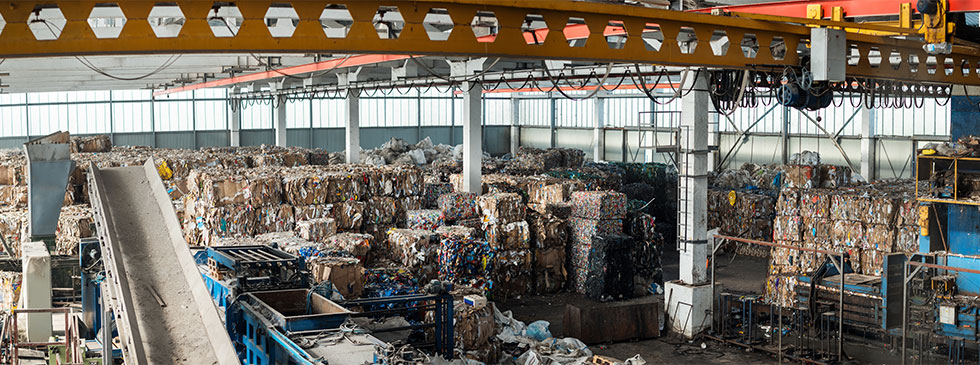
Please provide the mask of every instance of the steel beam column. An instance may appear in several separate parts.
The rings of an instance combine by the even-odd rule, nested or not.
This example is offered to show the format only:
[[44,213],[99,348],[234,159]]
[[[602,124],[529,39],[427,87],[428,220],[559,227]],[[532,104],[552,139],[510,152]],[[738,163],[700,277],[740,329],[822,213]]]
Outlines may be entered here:
[[604,97],[607,93],[602,91],[599,91],[593,100],[594,106],[594,119],[593,148],[593,159],[596,163],[604,160],[605,143],[605,135],[604,131],[605,121],[605,105],[606,101]]
[[287,103],[286,96],[272,96],[280,99],[275,108],[275,118],[274,122],[275,132],[275,145],[281,147],[287,147],[287,116],[286,107]]
[[228,102],[230,111],[228,124],[229,136],[229,145],[235,147],[241,146],[241,102],[229,97]]
[[871,110],[861,105],[857,113],[856,118],[860,118],[861,134],[861,175],[869,182],[875,179],[877,167],[876,146],[875,132],[876,126],[874,114]]
[[360,132],[359,134],[360,118],[359,108],[360,102],[360,89],[350,87],[356,82],[358,76],[362,69],[358,68],[352,72],[340,73],[337,74],[338,80],[338,84],[348,87],[345,103],[345,150],[347,163],[360,163]]
[[521,133],[520,128],[520,100],[517,93],[513,93],[510,99],[512,115],[511,131],[510,138],[510,152],[512,156],[516,156],[520,146],[520,137]]
[[482,105],[482,83],[474,81],[462,83],[463,94],[463,191],[482,194],[482,131],[481,127]]
[[359,111],[360,99],[360,89],[349,89],[345,101],[345,141],[346,163],[360,163],[360,135],[359,131],[360,117]]

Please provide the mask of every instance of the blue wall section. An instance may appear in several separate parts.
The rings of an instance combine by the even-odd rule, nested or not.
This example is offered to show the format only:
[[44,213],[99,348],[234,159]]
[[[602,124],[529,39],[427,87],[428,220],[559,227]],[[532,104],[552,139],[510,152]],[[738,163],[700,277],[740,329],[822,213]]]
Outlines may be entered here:
[[980,134],[980,106],[977,105],[980,103],[980,95],[972,95],[970,96],[952,96],[950,102],[950,125],[950,129],[951,139],[954,141],[965,135]]
[[[980,208],[975,206],[957,205],[949,205],[947,223],[949,252],[964,255],[980,255]],[[960,290],[972,293],[980,293],[980,275],[968,273],[957,273],[957,285]],[[947,260],[947,264],[954,267],[975,268],[980,267],[980,261],[973,259],[949,256]]]

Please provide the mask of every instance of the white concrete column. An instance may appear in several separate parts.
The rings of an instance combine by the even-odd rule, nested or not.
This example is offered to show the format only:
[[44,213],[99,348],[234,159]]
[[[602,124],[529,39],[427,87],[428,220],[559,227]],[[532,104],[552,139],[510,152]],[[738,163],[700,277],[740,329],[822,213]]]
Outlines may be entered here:
[[706,245],[707,235],[706,215],[707,211],[707,160],[708,138],[708,111],[710,104],[707,88],[707,74],[703,72],[696,78],[692,77],[687,81],[694,84],[694,90],[682,99],[681,124],[681,160],[683,164],[681,174],[682,198],[678,208],[682,210],[682,221],[678,231],[682,252],[681,251],[680,277],[683,282],[696,285],[704,283],[708,280],[705,259],[706,250],[702,246]]
[[233,100],[228,101],[233,104],[229,116],[229,142],[230,146],[237,147],[241,145],[240,137],[241,139],[241,102]]
[[875,173],[877,166],[875,139],[874,133],[876,126],[874,118],[874,114],[870,109],[866,108],[862,104],[857,112],[855,118],[859,118],[861,131],[861,169],[860,173],[862,177],[869,182],[875,179]]
[[668,283],[664,286],[670,299],[666,308],[673,330],[690,338],[710,325],[711,289],[708,284],[707,263],[708,252],[707,237],[707,184],[708,128],[708,111],[710,107],[707,72],[697,73],[692,71],[682,87],[686,90],[693,86],[692,91],[682,98],[681,121],[681,144],[679,180],[680,190],[678,205],[679,214],[678,229],[678,245],[680,253],[679,274],[680,280]]
[[512,112],[512,120],[510,138],[510,152],[512,156],[516,156],[520,146],[520,100],[517,95],[517,93],[513,93],[510,100]]
[[603,161],[605,158],[604,154],[605,148],[605,133],[604,129],[605,121],[605,108],[606,100],[603,96],[607,93],[603,91],[599,91],[595,96],[593,100],[594,106],[594,122],[593,149],[593,161],[598,162]]
[[360,159],[359,155],[360,149],[360,137],[359,128],[360,116],[359,111],[360,89],[350,89],[347,95],[345,106],[345,141],[346,163],[359,163]]
[[274,125],[275,129],[275,140],[276,146],[285,147],[287,146],[287,131],[286,108],[287,102],[284,95],[283,99],[276,105]]
[[[51,308],[52,304],[51,299],[52,284],[51,279],[51,266],[50,255],[44,242],[31,242],[23,244],[22,251],[23,272],[20,298],[21,302],[20,308],[31,309]],[[47,342],[52,333],[52,318],[51,313],[32,313],[27,315],[26,337],[29,342]]]
[[482,116],[482,84],[474,81],[462,83],[463,100],[463,191],[482,194],[482,130],[481,126]]

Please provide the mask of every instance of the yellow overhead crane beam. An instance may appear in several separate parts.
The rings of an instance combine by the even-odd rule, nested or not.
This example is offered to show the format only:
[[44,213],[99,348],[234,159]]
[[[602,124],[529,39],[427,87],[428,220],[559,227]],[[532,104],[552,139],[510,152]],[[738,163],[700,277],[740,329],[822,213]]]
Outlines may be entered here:
[[[208,13],[216,3],[212,1],[174,0],[185,20],[177,35],[165,38],[157,37],[148,19],[160,23],[159,17],[150,16],[158,2],[137,0],[116,2],[127,21],[116,38],[97,38],[88,21],[94,7],[106,1],[38,1],[15,1],[0,7],[0,14],[7,23],[0,31],[0,58],[68,56],[204,53],[360,53],[479,57],[483,56],[525,59],[555,59],[597,62],[616,62],[735,69],[777,70],[787,66],[798,66],[800,62],[795,50],[809,40],[810,28],[795,21],[711,15],[641,7],[574,1],[460,0],[416,1],[333,0],[329,1],[239,1],[234,3],[243,18],[235,37],[217,37],[209,25]],[[954,47],[952,54],[931,56],[923,51],[921,42],[873,35],[848,33],[847,44],[860,53],[860,59],[847,67],[847,76],[910,81],[980,85],[980,50],[961,46]],[[273,37],[265,23],[266,14],[273,4],[289,4],[298,16],[294,32],[289,37]],[[327,5],[342,6],[349,12],[352,24],[344,38],[327,38],[319,18]],[[404,20],[404,27],[395,39],[381,39],[372,21],[380,9],[389,13],[396,10]],[[446,40],[430,40],[424,26],[428,15],[448,12],[454,28]],[[570,47],[563,31],[572,19],[582,19],[588,28],[588,38],[583,47]],[[37,20],[36,6],[54,4],[64,16],[63,28],[45,19]],[[541,32],[528,29],[528,16],[544,18],[548,31],[536,42],[525,42],[524,32]],[[496,36],[475,35],[470,26],[477,14],[483,20],[494,19],[498,23]],[[625,28],[627,40],[620,48],[608,46],[604,34],[609,27]],[[37,40],[31,30],[31,25],[59,31],[56,40]],[[712,37],[726,36],[730,45],[726,52],[715,52],[710,45]],[[642,39],[664,39],[658,50],[647,46]],[[746,57],[742,46],[758,49],[753,57]],[[867,57],[874,50],[882,56],[879,61]],[[690,42],[692,33],[697,43]]]

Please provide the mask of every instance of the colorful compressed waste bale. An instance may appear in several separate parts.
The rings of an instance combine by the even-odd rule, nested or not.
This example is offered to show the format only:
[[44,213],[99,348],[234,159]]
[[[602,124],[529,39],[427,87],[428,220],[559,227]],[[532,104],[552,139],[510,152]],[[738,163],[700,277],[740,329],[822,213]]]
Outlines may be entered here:
[[330,204],[319,204],[321,205],[316,205],[294,206],[294,217],[297,221],[310,220],[320,218],[329,218],[333,216],[334,205]]
[[474,237],[483,238],[485,237],[484,230],[484,225],[481,218],[472,218],[470,219],[459,220],[455,222],[455,225],[466,227],[474,230]]
[[405,225],[406,223],[407,212],[413,210],[421,210],[425,209],[424,206],[423,197],[417,196],[407,196],[405,197],[397,198],[397,216],[394,223],[400,226]]
[[470,219],[477,217],[477,209],[476,200],[478,195],[474,193],[456,192],[440,196],[437,200],[439,208],[443,213],[446,221],[452,222],[461,220]]
[[570,218],[569,223],[572,233],[568,248],[569,270],[574,272],[572,279],[573,283],[580,292],[584,293],[585,279],[587,272],[589,253],[593,245],[594,237],[601,235],[623,235],[623,224],[622,220],[597,220],[578,218]]
[[398,200],[392,197],[382,196],[376,196],[370,198],[366,201],[364,219],[364,224],[373,224],[378,225],[395,224],[398,216]]
[[[595,301],[609,298],[620,299],[633,297],[634,271],[631,253],[635,243],[630,236],[612,235],[604,236],[600,235],[595,238],[588,257],[588,265],[585,269],[587,277],[584,287],[584,294]],[[576,268],[577,271],[583,268]]]
[[920,227],[916,226],[900,226],[896,234],[896,240],[893,249],[898,252],[919,252],[919,239]]
[[365,223],[365,219],[366,203],[357,201],[343,201],[331,205],[332,211],[331,216],[336,220],[339,231],[358,231]]
[[535,291],[540,294],[560,292],[565,286],[567,275],[565,267],[566,257],[566,250],[564,246],[561,247],[539,248],[534,250],[534,267]]
[[93,136],[80,137],[76,136],[71,137],[70,150],[73,153],[77,153],[82,152],[86,153],[107,152],[112,151],[112,144],[110,136],[106,135],[97,135]]
[[453,192],[453,184],[446,182],[426,182],[424,188],[425,192],[423,198],[424,208],[437,208],[438,206],[437,200],[441,195],[451,193]]
[[844,220],[861,221],[866,215],[864,212],[868,210],[871,203],[870,197],[854,192],[842,194],[836,194],[831,197],[830,217],[835,220]]
[[295,230],[298,236],[306,240],[314,242],[324,242],[326,238],[337,233],[337,226],[336,221],[332,218],[317,218],[309,220],[297,222]]
[[269,232],[290,231],[295,228],[294,208],[289,205],[277,204],[275,205],[264,205],[255,207],[255,217],[258,222],[254,233],[259,234]]
[[388,242],[390,246],[391,259],[411,269],[420,280],[425,281],[438,278],[439,266],[439,256],[440,238],[435,232],[427,230],[411,229],[391,229],[388,233]]
[[820,168],[821,178],[820,187],[825,188],[839,188],[848,186],[850,184],[851,170],[850,168],[845,166],[821,165]]
[[897,230],[893,227],[889,225],[879,224],[870,224],[865,226],[865,241],[860,245],[862,249],[879,251],[882,252],[892,252],[894,243],[895,243]]
[[801,229],[801,218],[798,216],[777,216],[773,222],[774,234],[774,239],[778,240],[794,242],[798,242],[802,240]]
[[333,256],[324,256],[322,255],[308,261],[308,266],[315,285],[326,281],[330,281],[341,295],[346,299],[355,299],[361,297],[364,289],[365,281],[365,275],[363,266],[359,260],[351,257]]
[[804,217],[817,218],[830,218],[830,208],[832,199],[830,195],[826,194],[826,191],[814,190],[805,191],[800,194],[800,203],[799,214]]
[[864,226],[861,222],[845,221],[835,221],[831,233],[831,237],[836,247],[861,247],[867,239],[867,233]]
[[[271,232],[255,236],[252,238],[244,238],[222,239],[216,242],[221,245],[265,245],[277,248],[290,254],[307,258],[318,256],[322,253],[329,251],[320,249],[319,244],[301,238],[295,235],[294,232]],[[354,257],[348,253],[344,252],[343,256]],[[329,252],[340,252],[338,249]]]
[[91,210],[88,206],[66,206],[61,209],[56,230],[56,237],[55,241],[56,251],[52,254],[67,255],[78,255],[79,245],[82,238],[91,237],[95,235],[90,226],[94,222]]
[[564,159],[562,152],[555,149],[542,150],[531,147],[521,146],[518,151],[515,158],[522,167],[539,171],[548,171],[563,165]]
[[503,224],[494,224],[488,225],[485,229],[485,236],[490,245],[496,249],[501,250],[522,250],[530,248],[530,229],[527,221],[520,221],[518,222]]
[[862,221],[871,224],[890,225],[894,223],[898,208],[899,200],[892,196],[882,195],[871,197],[866,211],[860,212],[864,214]]
[[524,220],[526,207],[522,201],[521,196],[515,193],[496,193],[479,196],[477,199],[477,204],[484,221],[489,224],[505,224]]
[[470,227],[453,225],[454,226],[441,226],[436,228],[435,232],[443,237],[470,238],[476,238],[476,230]]
[[9,156],[3,156],[0,160],[0,185],[26,185],[25,171],[26,161],[22,154],[17,154],[16,158]]
[[435,230],[439,227],[445,225],[445,220],[441,210],[408,210],[406,213],[406,227],[412,229]]
[[572,193],[573,185],[566,182],[550,183],[554,181],[562,181],[557,179],[550,181],[542,181],[531,184],[528,192],[529,198],[529,202],[544,205],[548,203],[558,203],[567,201]]
[[184,206],[184,228],[185,238],[190,245],[205,246],[210,246],[213,240],[224,237],[245,237],[254,235],[258,224],[254,208],[249,205],[238,205],[214,207],[208,207],[197,204],[187,195]]
[[786,179],[785,186],[789,188],[810,189],[820,187],[820,171],[818,166],[800,165],[786,165],[785,181]]
[[387,267],[366,268],[364,273],[365,277],[365,286],[363,292],[363,297],[369,298],[388,297],[402,295],[414,294],[418,292],[418,281],[408,268],[396,266],[389,266]]
[[575,217],[593,219],[624,219],[626,203],[626,195],[624,194],[612,191],[595,191],[581,192],[576,192],[571,195],[572,215]]
[[267,204],[279,204],[282,200],[282,188],[280,176],[271,170],[250,169],[246,175],[239,170],[219,168],[193,169],[188,177],[190,195],[194,195],[200,203],[213,207],[240,204],[262,205]]
[[327,237],[320,245],[321,249],[337,249],[349,252],[363,261],[370,251],[372,246],[371,241],[375,238],[370,234],[349,233],[342,233]]
[[452,237],[442,237],[440,245],[440,279],[479,288],[490,289],[493,284],[489,274],[494,271],[496,251],[490,244],[483,240]]
[[896,215],[896,225],[907,226],[918,225],[919,214],[918,212],[919,204],[913,195],[903,195],[898,198],[898,211]]
[[27,186],[7,185],[0,185],[0,206],[9,207],[27,207]]
[[495,258],[494,269],[491,275],[493,284],[490,291],[491,298],[495,300],[500,300],[519,297],[531,293],[533,290],[534,281],[532,276],[533,260],[531,252],[525,248],[520,250],[498,250]]
[[19,306],[19,300],[22,282],[22,272],[16,272],[0,271],[0,311],[10,313]]
[[777,201],[775,210],[777,215],[790,216],[795,216],[800,215],[800,190],[788,188],[781,190],[779,198]]
[[560,247],[564,249],[569,239],[569,229],[567,220],[558,218],[554,216],[536,214],[531,216],[529,226],[532,240],[534,247],[541,248]]

